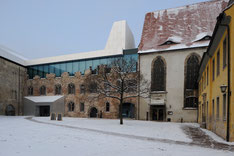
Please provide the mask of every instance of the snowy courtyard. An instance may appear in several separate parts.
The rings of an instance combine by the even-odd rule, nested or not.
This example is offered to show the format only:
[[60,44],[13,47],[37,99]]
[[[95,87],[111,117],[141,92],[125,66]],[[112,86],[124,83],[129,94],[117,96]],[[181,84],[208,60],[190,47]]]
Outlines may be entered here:
[[191,156],[212,155],[225,156],[227,155],[234,156],[233,143],[224,144],[224,141],[213,133],[201,130],[210,137],[217,141],[217,147],[219,146],[219,142],[221,142],[224,148],[216,148],[216,144],[215,143],[210,146],[204,146],[193,140],[188,131],[192,128],[200,129],[198,124],[175,123],[163,122],[140,121],[136,120],[124,120],[124,125],[119,125],[119,120],[105,119],[68,118],[68,117],[63,118],[63,121],[51,121],[49,117],[12,117],[0,116],[0,156],[30,156],[53,155],[57,156],[72,155],[86,155],[105,156],[109,155],[113,156],[122,155],[137,155],[141,156],[160,155],[182,155]]

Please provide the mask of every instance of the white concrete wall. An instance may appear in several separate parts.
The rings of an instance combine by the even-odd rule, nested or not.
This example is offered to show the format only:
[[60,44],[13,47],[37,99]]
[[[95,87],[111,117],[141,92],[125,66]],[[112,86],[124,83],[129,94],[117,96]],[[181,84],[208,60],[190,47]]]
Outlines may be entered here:
[[[201,58],[204,51],[205,53],[206,49],[207,48],[198,48],[194,49],[180,50],[173,51],[148,53],[146,54],[140,54],[139,58],[140,62],[140,69],[141,73],[144,77],[146,79],[151,82],[151,70],[152,62],[157,56],[161,56],[165,59],[166,63],[166,91],[168,92],[166,96],[167,96],[166,107],[166,118],[171,118],[171,121],[179,122],[182,117],[184,122],[196,122],[197,118],[197,110],[185,110],[183,109],[184,103],[184,74],[185,60],[190,54],[194,53],[199,54]],[[149,99],[141,99],[140,102],[140,119],[146,120],[146,114],[147,110],[149,113]],[[167,115],[167,111],[173,111],[173,115]]]

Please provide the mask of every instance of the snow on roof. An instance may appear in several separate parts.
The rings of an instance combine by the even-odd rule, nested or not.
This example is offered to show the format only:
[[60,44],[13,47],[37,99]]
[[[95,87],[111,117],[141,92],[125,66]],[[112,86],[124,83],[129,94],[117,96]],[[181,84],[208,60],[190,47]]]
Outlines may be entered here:
[[[150,12],[146,14],[141,39],[139,46],[139,53],[149,52],[149,50],[162,51],[173,49],[187,48],[204,46],[204,44],[200,45],[194,42],[208,35],[211,36],[216,22],[216,18],[219,14],[228,4],[228,0],[214,0],[212,1],[205,2],[169,9],[156,11],[154,12]],[[172,41],[180,44],[163,44],[167,41]],[[208,42],[206,41],[199,41],[202,42]],[[181,44],[181,46],[178,45]]]
[[37,103],[52,102],[54,102],[59,99],[63,97],[64,96],[26,96],[23,98],[25,98],[34,102]]
[[2,45],[0,45],[0,56],[7,59],[19,64],[24,65],[26,60],[28,60],[22,56],[19,54],[18,54],[12,50]]

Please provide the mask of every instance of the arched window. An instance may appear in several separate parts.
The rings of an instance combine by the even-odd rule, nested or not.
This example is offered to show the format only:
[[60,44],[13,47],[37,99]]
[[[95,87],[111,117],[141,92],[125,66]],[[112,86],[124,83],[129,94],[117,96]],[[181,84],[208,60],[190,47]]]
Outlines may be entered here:
[[31,96],[33,95],[33,87],[31,86],[29,87],[28,88],[28,95]]
[[152,71],[151,90],[154,91],[165,91],[166,89],[166,67],[164,63],[164,62],[161,57],[157,57],[157,58],[154,63],[153,66]]
[[96,93],[97,91],[97,83],[95,82],[91,82],[89,85],[89,92],[92,93]]
[[74,111],[74,105],[75,107],[74,102],[73,103],[72,101],[68,103],[68,110],[69,112]]
[[108,102],[106,102],[106,112],[109,112],[110,110],[110,103]]
[[71,82],[68,86],[68,94],[75,94],[75,85],[72,83]]
[[81,84],[83,85],[80,85],[80,93],[83,93],[84,95],[85,91],[85,85]]
[[186,89],[198,89],[197,81],[198,77],[199,69],[199,60],[197,56],[195,55],[191,55],[188,59],[186,65]]
[[58,84],[56,85],[55,86],[55,95],[60,95],[61,93],[61,86],[62,85]]
[[193,54],[188,58],[186,63],[185,66],[185,92],[184,107],[191,107],[193,108],[198,106],[198,99],[196,93],[195,93],[198,88],[198,84],[197,82],[199,71],[199,59],[197,55]]
[[40,87],[40,95],[46,95],[46,87],[44,85]]

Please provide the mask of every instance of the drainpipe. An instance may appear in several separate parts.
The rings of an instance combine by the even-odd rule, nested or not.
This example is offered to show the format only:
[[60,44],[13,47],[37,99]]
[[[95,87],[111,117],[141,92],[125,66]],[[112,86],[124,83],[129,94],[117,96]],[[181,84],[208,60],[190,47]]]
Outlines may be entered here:
[[18,77],[19,75],[18,80],[18,99],[17,97],[18,101],[17,99],[18,103],[18,115],[20,115],[20,97],[21,99],[20,94],[20,66],[19,68],[19,72]]
[[[137,118],[139,121],[139,117],[140,115],[139,116],[140,110],[140,94],[139,96],[140,92],[140,82],[138,82],[138,111]],[[140,70],[140,54],[138,54],[138,63],[139,61],[138,65],[139,73],[139,77],[137,78],[139,78],[141,73]],[[140,80],[139,79],[139,81],[140,81]]]
[[225,24],[220,24],[220,26],[224,26],[228,28],[227,29],[228,33],[227,32],[228,40],[228,62],[227,60],[228,65],[227,72],[228,70],[227,76],[228,76],[227,80],[228,78],[228,85],[227,83],[228,88],[227,93],[228,96],[227,99],[228,97],[227,102],[227,122],[226,141],[229,142],[230,134],[230,98],[231,94],[230,89],[230,29],[229,25]]

